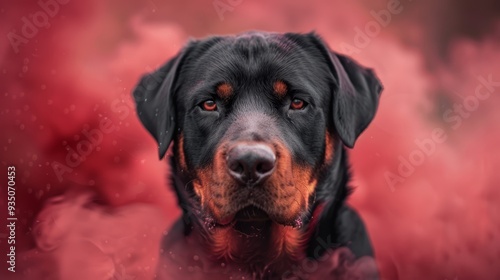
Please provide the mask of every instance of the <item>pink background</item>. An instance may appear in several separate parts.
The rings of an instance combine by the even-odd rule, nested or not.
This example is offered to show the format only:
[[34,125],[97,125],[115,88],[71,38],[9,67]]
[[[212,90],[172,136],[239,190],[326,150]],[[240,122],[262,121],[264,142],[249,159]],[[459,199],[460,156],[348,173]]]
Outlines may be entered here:
[[[11,1],[0,8],[0,131],[0,169],[16,166],[17,231],[16,235],[17,273],[6,272],[7,233],[0,230],[1,276],[6,275],[11,279],[52,279],[73,277],[74,272],[84,279],[144,279],[153,276],[161,233],[180,215],[174,197],[166,185],[167,164],[157,160],[156,144],[136,118],[130,92],[142,73],[155,69],[178,51],[189,38],[254,30],[306,32],[315,30],[336,50],[350,55],[364,65],[374,68],[385,86],[376,118],[351,152],[356,190],[348,202],[362,214],[370,233],[383,279],[500,279],[500,177],[499,84],[479,90],[490,95],[481,100],[474,96],[482,78],[500,82],[500,6],[497,1],[401,1],[387,0],[329,1],[325,0],[297,1],[231,0],[203,1],[117,0],[109,1],[41,0],[58,4],[47,11],[35,1]],[[66,157],[85,143],[87,131],[101,131],[86,154],[68,166]],[[0,221],[6,221],[6,172],[0,170],[2,186],[0,193]],[[448,111],[463,104],[463,115]],[[378,23],[374,14],[391,14]],[[58,203],[53,197],[65,193]],[[425,143],[423,152],[417,143]]]

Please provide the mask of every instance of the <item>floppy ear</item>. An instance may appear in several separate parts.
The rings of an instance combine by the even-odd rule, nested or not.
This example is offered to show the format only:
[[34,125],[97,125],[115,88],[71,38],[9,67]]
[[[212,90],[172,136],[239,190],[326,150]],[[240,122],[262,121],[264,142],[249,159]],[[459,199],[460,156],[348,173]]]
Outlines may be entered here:
[[175,130],[175,103],[174,98],[175,84],[181,63],[187,51],[183,50],[155,72],[144,75],[134,90],[133,94],[136,104],[136,109],[142,123],[158,143],[159,153],[160,160],[163,158],[168,148]]
[[310,34],[313,38],[325,57],[329,66],[331,72],[337,82],[337,86],[333,93],[332,106],[333,121],[337,132],[339,136],[345,145],[351,148],[353,147],[357,138],[366,128],[373,118],[377,109],[379,97],[383,87],[373,71],[360,65],[352,59],[346,56],[331,51],[321,38],[314,34]]

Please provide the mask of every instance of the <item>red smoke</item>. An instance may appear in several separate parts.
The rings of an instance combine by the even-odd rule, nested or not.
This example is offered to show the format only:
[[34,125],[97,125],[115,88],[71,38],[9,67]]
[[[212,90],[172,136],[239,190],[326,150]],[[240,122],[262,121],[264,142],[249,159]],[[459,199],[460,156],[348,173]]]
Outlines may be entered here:
[[[5,39],[0,45],[0,110],[2,134],[0,141],[1,169],[16,166],[16,274],[6,271],[7,238],[2,230],[0,237],[2,264],[0,275],[15,279],[149,279],[154,273],[160,236],[180,214],[173,195],[167,185],[167,163],[157,161],[156,144],[139,123],[130,94],[141,73],[153,70],[178,51],[189,38],[254,30],[307,32],[315,29],[335,50],[346,53],[376,70],[385,87],[376,119],[359,140],[351,154],[356,190],[349,202],[362,214],[370,233],[383,279],[500,279],[500,270],[496,264],[500,258],[500,176],[495,167],[500,165],[499,141],[500,99],[499,6],[495,1],[402,1],[388,0],[347,2],[319,0],[298,3],[289,1],[171,1],[101,1],[41,0],[12,2],[1,9],[0,30]],[[6,221],[6,189],[0,193],[0,220]]]

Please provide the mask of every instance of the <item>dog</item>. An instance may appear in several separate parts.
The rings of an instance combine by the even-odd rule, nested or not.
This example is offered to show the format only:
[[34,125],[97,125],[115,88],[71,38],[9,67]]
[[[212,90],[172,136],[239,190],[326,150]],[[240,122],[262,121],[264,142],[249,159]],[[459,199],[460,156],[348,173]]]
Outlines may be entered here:
[[177,54],[156,71],[143,76],[133,92],[138,115],[142,123],[158,143],[159,157],[163,159],[172,141],[172,150],[169,154],[171,173],[170,178],[183,214],[164,237],[157,274],[158,279],[326,279],[330,277],[344,279],[356,271],[358,279],[376,279],[378,275],[370,240],[360,216],[344,202],[352,190],[349,186],[350,174],[346,147],[353,148],[357,139],[373,119],[377,109],[382,85],[372,70],[364,67],[348,57],[332,51],[317,34],[247,32],[232,36],[217,36],[191,41]]

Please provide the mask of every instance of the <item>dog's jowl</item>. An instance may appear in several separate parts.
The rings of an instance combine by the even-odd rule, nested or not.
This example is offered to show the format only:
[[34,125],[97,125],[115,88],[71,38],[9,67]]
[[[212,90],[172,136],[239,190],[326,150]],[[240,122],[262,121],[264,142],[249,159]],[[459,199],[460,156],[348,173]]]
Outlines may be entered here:
[[171,169],[170,180],[184,214],[168,232],[159,251],[158,279],[274,279],[354,279],[373,279],[378,277],[368,234],[359,215],[344,203],[349,193],[349,168],[345,146],[351,148],[374,117],[382,87],[374,72],[358,64],[350,58],[334,52],[315,34],[249,32],[234,36],[217,36],[189,42],[179,53],[155,72],[144,76],[134,91],[139,118],[157,142],[159,155],[162,159],[172,143],[169,159]]

